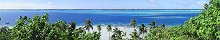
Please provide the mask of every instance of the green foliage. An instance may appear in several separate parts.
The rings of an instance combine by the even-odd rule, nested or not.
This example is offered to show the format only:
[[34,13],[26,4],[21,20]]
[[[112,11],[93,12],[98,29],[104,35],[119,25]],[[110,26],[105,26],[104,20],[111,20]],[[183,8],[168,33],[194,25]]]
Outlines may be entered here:
[[9,40],[10,38],[10,34],[7,34],[10,32],[9,28],[4,26],[5,27],[0,28],[0,40]]
[[131,35],[130,33],[131,36],[131,40],[140,40],[139,34],[138,34],[136,30],[134,32],[133,31]]
[[136,19],[132,19],[130,23],[130,26],[135,28],[137,26]]
[[[157,27],[156,22],[151,22],[151,24],[148,24],[152,27],[148,30],[146,27],[144,24],[141,24],[141,26],[139,26],[139,33],[138,35],[137,31],[132,32],[131,37],[132,37],[131,40],[143,40],[141,39],[148,40],[220,40],[220,0],[210,0],[210,2],[209,3],[204,5],[205,6],[204,9],[201,14],[192,18],[191,18],[182,25],[173,27],[165,27],[165,24],[161,25],[161,27]],[[91,24],[91,20],[87,19],[85,22],[85,27],[81,27],[77,29],[76,28],[76,24],[75,22],[71,22],[69,25],[64,21],[61,20],[54,23],[48,23],[49,19],[48,14],[45,14],[41,16],[38,16],[37,14],[32,18],[30,18],[26,16],[22,17],[21,15],[18,21],[17,19],[16,22],[15,26],[11,28],[5,27],[0,28],[0,40],[100,40],[100,32],[86,32],[84,29],[84,28],[89,31],[91,27],[93,29],[92,25]],[[117,28],[116,28],[114,29],[113,30],[113,35],[111,36],[111,40],[127,40],[123,37],[125,37],[126,33],[122,31]],[[130,21],[130,26],[135,27],[137,26],[136,20],[134,19]],[[110,32],[112,31],[111,25],[108,25],[107,28],[110,36]],[[145,35],[143,38],[138,37],[141,35],[140,34],[146,33],[149,31],[149,32],[146,37]],[[101,31],[101,26],[98,26],[98,30]],[[1,17],[0,19],[1,21]]]
[[196,17],[194,17],[192,18],[183,25],[184,27],[182,28],[186,30],[184,31],[186,34],[192,36],[190,37],[195,37],[195,39],[211,40],[217,40],[217,39],[219,40],[219,38],[215,37],[219,35],[214,34],[219,31],[220,31],[219,27],[220,27],[218,23],[220,22],[220,15],[219,11],[220,13],[219,6],[220,8],[219,4],[220,6],[220,1],[218,0],[211,0],[210,3],[205,5],[205,7],[206,9],[202,11],[202,13]]
[[166,28],[162,28],[156,27],[158,28],[154,28],[150,29],[150,33],[147,33],[150,35],[146,36],[148,37],[144,39],[153,40],[192,40],[195,38],[187,37],[189,36],[184,34],[182,29],[180,28],[182,27],[176,27]]
[[81,28],[77,29],[73,32],[75,34],[71,36],[75,37],[74,38],[74,40],[99,40],[101,35],[100,36],[100,32],[96,32],[90,33],[91,32],[87,33],[82,29],[84,28],[79,27]]
[[108,25],[107,29],[109,29],[106,31],[110,31],[108,32],[112,31],[112,29],[111,25]]
[[113,29],[113,35],[111,37],[112,40],[125,40],[125,38],[123,38],[126,34],[126,33],[122,31],[117,28]]
[[38,16],[37,14],[32,18],[28,18],[30,17],[24,16],[25,17],[20,16],[20,19],[16,21],[16,23],[14,27],[10,28],[10,29],[6,27],[2,27],[0,31],[0,40],[99,40],[101,35],[100,36],[100,32],[96,32],[86,33],[84,29],[83,31],[83,28],[79,28],[75,30],[76,24],[75,22],[71,22],[70,25],[66,25],[68,24],[64,21],[58,21],[54,23],[51,23],[53,24],[47,22],[49,18],[48,16],[50,15],[46,14],[45,14],[41,16]]
[[[139,35],[143,34],[142,35],[143,38],[140,39],[144,39],[145,35],[146,34],[148,29],[147,28],[145,25],[146,24],[141,24],[141,26],[139,26]],[[135,31],[136,33],[136,30]],[[133,33],[133,32],[132,31],[132,33]]]
[[75,30],[76,28],[76,23],[75,22],[71,22],[70,25],[72,30]]
[[163,28],[163,26],[160,28],[157,27],[156,29],[154,23],[155,22],[151,23],[151,26],[154,28],[150,29],[149,37],[148,35],[147,39],[152,40],[165,40],[163,39],[167,40],[165,39],[170,40],[220,40],[220,15],[219,11],[220,13],[220,0],[210,0],[209,4],[205,4],[205,5],[204,9],[205,8],[200,15],[194,17],[189,19],[189,20],[182,25],[180,26],[168,28]]
[[97,28],[97,29],[100,33],[101,29],[101,25],[98,25]]
[[86,20],[85,21],[85,26],[86,30],[90,31],[90,27],[93,31],[93,26],[91,25],[91,21],[92,20],[88,19]]
[[150,28],[156,28],[157,26],[156,27],[156,22],[154,21],[152,22],[150,23],[152,24],[148,24],[152,27]]
[[163,25],[162,23],[161,28],[165,28],[166,27],[164,23]]
[[139,26],[139,33],[143,34],[143,33],[147,32],[147,26],[146,28],[145,24],[141,24],[141,26]]

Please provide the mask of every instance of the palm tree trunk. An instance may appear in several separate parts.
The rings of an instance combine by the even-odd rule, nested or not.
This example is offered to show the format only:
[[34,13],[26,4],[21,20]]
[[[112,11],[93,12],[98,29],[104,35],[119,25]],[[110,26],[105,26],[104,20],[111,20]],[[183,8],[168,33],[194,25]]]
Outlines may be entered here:
[[143,38],[141,39],[144,39],[145,35],[145,33],[143,33]]
[[109,40],[110,40],[110,31],[109,33]]

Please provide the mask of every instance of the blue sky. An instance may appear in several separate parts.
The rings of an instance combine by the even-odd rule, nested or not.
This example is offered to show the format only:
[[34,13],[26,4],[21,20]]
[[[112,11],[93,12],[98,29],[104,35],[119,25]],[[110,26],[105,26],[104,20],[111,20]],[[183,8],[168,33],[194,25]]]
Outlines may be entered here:
[[204,4],[209,2],[209,0],[0,0],[0,9],[203,9]]

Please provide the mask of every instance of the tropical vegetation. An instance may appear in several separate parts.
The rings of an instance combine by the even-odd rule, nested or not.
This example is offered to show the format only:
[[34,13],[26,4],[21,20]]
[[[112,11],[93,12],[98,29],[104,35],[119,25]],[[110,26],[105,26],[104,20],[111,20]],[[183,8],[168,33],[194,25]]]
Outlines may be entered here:
[[[156,21],[154,21],[149,24],[150,28],[148,28],[145,24],[141,24],[140,26],[137,25],[136,20],[137,19],[132,19],[129,25],[131,26],[129,27],[138,27],[139,30],[133,29],[136,31],[134,31],[130,34],[131,38],[126,38],[126,32],[124,32],[117,28],[118,27],[114,28],[113,29],[111,25],[107,25],[107,30],[109,33],[109,40],[128,40],[126,39],[133,40],[220,40],[220,0],[210,0],[210,2],[204,5],[205,10],[202,10],[202,13],[197,16],[191,18],[182,25],[176,26],[168,27],[167,28],[165,24],[157,26]],[[85,21],[85,25],[86,26],[77,28],[76,25],[76,23],[74,21],[69,23],[66,22],[61,20],[54,23],[48,23],[49,15],[47,14],[40,16],[36,14],[33,18],[29,18],[28,16],[21,16],[20,15],[19,20],[16,20],[16,24],[11,28],[4,26],[0,28],[0,40],[100,40],[101,32],[101,25],[96,26],[98,27],[97,31],[95,31],[91,32],[90,29],[94,30],[93,29],[92,23],[90,19],[86,19]],[[110,33],[114,33],[111,35],[110,37]],[[1,20],[3,18],[0,18],[0,22]],[[2,25],[1,23],[0,25]]]

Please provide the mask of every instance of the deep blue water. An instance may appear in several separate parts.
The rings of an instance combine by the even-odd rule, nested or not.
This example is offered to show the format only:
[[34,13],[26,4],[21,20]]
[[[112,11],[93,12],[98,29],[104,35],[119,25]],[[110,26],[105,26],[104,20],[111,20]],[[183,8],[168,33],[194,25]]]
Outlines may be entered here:
[[24,16],[33,17],[34,14],[38,14],[41,15],[45,13],[48,13],[49,15],[49,22],[52,23],[53,23],[59,20],[63,20],[69,23],[73,21],[74,21],[78,24],[76,25],[83,25],[85,19],[91,19],[94,26],[95,25],[100,24],[104,25],[108,24],[115,25],[128,25],[131,19],[137,19],[137,23],[140,24],[145,23],[143,24],[148,24],[153,21],[156,21],[158,25],[163,24],[165,24],[171,26],[180,25],[182,24],[190,18],[199,14],[201,11],[200,9],[178,10],[170,10],[172,9],[167,10],[163,9],[164,10],[152,10],[148,9],[136,10],[132,9],[116,10],[117,9],[113,10],[102,9],[96,10],[98,9],[91,10],[93,9],[87,10],[57,10],[59,9],[51,10],[19,10],[12,9],[10,10],[2,10],[4,9],[0,10],[0,17],[3,19],[0,21],[0,25],[6,25],[6,24],[3,23],[10,23],[8,24],[7,25],[13,26],[15,23],[18,18],[19,20],[19,16]]

